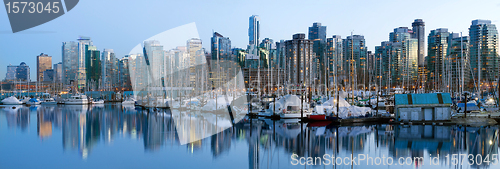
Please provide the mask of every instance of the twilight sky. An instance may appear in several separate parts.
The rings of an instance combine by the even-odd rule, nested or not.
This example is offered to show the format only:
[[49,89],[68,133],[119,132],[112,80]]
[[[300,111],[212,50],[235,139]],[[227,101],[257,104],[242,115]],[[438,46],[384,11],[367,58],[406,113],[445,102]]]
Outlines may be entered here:
[[426,25],[426,33],[438,28],[448,28],[450,32],[462,32],[466,36],[472,20],[477,19],[487,19],[500,26],[500,1],[496,0],[431,0],[409,1],[393,0],[373,1],[317,0],[312,1],[300,0],[276,1],[240,1],[230,0],[226,1],[186,0],[173,1],[157,0],[120,1],[81,0],[74,9],[62,16],[42,25],[20,32],[13,34],[10,25],[5,8],[0,8],[0,79],[4,80],[7,64],[17,65],[21,62],[25,62],[31,67],[31,80],[36,80],[36,56],[41,53],[45,53],[53,57],[53,64],[61,61],[61,47],[63,41],[76,41],[79,35],[90,36],[99,50],[108,49],[114,49],[117,57],[121,58],[142,41],[154,35],[176,27],[195,22],[204,47],[209,50],[212,30],[230,38],[232,42],[232,47],[246,48],[248,41],[248,18],[252,15],[259,15],[261,19],[261,40],[267,37],[277,41],[281,39],[287,40],[291,38],[294,33],[307,33],[309,27],[315,22],[320,22],[327,27],[327,37],[334,35],[341,35],[344,39],[352,30],[356,34],[364,35],[368,49],[372,51],[383,41],[387,41],[389,34],[394,28],[403,26],[410,27],[414,19],[419,18],[423,19]]

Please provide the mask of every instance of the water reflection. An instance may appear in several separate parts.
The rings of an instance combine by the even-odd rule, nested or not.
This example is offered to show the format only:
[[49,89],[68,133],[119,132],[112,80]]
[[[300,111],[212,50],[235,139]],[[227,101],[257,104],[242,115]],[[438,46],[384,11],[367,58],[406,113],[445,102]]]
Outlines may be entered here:
[[[228,117],[223,114],[210,114],[199,112],[183,112],[179,110],[149,112],[119,105],[106,104],[99,106],[68,106],[4,107],[0,108],[0,123],[0,139],[14,139],[8,131],[21,131],[22,134],[31,135],[30,128],[36,128],[37,139],[48,140],[61,136],[63,152],[77,152],[80,158],[85,159],[103,152],[101,150],[112,145],[116,140],[138,140],[130,145],[142,144],[144,154],[169,153],[173,154],[172,162],[189,160],[191,167],[217,168],[217,164],[222,166],[237,165],[246,168],[304,168],[304,166],[291,166],[291,157],[294,153],[300,157],[322,158],[326,154],[337,157],[348,157],[363,154],[373,157],[392,157],[396,159],[403,157],[424,157],[413,164],[402,166],[404,168],[430,168],[451,167],[474,168],[494,168],[499,167],[485,163],[463,166],[446,163],[447,155],[456,154],[468,154],[486,156],[498,158],[499,144],[499,126],[479,127],[417,125],[385,125],[342,126],[303,124],[295,120],[261,120],[245,118],[240,122],[233,125]],[[205,158],[212,159],[213,167],[192,158],[192,154],[201,154]],[[205,138],[182,146],[179,137]],[[111,160],[114,154],[125,153],[131,148],[124,146],[118,151],[108,151]],[[439,155],[440,165],[428,166],[429,158]],[[367,167],[365,162],[352,167],[363,168]],[[220,130],[218,134],[210,136],[205,134]],[[177,135],[177,130],[186,130],[183,135]],[[246,159],[244,164],[232,158]],[[0,158],[8,154],[4,151],[0,153]],[[373,166],[377,168],[390,168],[387,166]],[[305,168],[316,168],[319,166],[305,166]],[[352,166],[336,166],[340,168],[349,168]],[[460,162],[464,161],[468,159],[459,158]],[[183,148],[178,152],[176,148]],[[6,144],[0,147],[7,148]],[[220,129],[230,126],[225,130]]]

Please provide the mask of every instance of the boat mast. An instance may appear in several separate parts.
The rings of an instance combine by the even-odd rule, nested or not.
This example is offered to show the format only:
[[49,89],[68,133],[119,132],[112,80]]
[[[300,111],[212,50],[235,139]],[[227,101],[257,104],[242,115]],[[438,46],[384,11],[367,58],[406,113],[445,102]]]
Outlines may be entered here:
[[350,65],[351,69],[351,85],[352,99],[351,97],[352,101],[351,104],[354,104],[354,80],[353,78],[354,74],[353,76],[354,70],[354,60],[353,43],[353,33],[351,30],[351,67]]
[[461,43],[460,41],[461,49],[461,84],[460,82],[461,87],[460,92],[460,96],[461,96],[464,90],[464,65],[463,50],[463,39],[462,32],[460,32],[460,39]]
[[482,97],[481,94],[481,51],[480,53],[481,47],[481,39],[482,38],[478,37],[478,42],[477,46],[478,54],[477,60],[478,58],[478,77],[477,92],[478,98]]

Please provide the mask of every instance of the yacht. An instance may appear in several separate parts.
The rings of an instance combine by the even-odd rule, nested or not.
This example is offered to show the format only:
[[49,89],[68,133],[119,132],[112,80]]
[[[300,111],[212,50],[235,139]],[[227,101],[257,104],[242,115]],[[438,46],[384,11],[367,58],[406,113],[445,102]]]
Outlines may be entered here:
[[57,103],[54,98],[47,98],[49,99],[44,99],[46,100],[41,103],[43,105],[56,105]]
[[93,99],[92,102],[92,104],[104,104],[104,100],[100,99]]
[[70,105],[82,105],[89,104],[88,97],[85,95],[81,94],[77,94],[72,96],[64,102],[65,104]]
[[24,104],[16,98],[17,97],[12,96],[7,98],[3,100],[2,99],[2,103],[5,105],[19,105]]
[[280,98],[274,103],[270,103],[269,109],[268,109],[264,112],[259,113],[260,115],[265,117],[269,117],[273,116],[273,112],[274,112],[281,118],[301,118],[302,114],[305,117],[312,114],[312,111],[309,105],[306,101],[302,101],[301,105],[301,100],[299,96],[295,95],[287,95]]
[[135,105],[136,100],[134,98],[130,97],[131,98],[128,98],[122,102],[122,105]]

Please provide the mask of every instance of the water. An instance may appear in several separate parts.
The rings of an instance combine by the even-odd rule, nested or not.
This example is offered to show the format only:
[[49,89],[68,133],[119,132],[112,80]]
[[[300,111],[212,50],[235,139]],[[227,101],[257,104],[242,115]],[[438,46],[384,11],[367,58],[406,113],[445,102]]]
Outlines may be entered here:
[[[212,123],[221,123],[225,117],[217,117],[215,122],[207,118],[195,123],[188,117],[173,116],[170,112],[162,113],[148,113],[119,105],[106,104],[102,106],[48,106],[24,107],[0,106],[0,168],[160,168],[259,168],[263,169],[272,168],[404,168],[500,168],[500,164],[491,164],[498,161],[499,143],[499,126],[480,127],[434,126],[369,125],[344,127],[328,126],[324,127],[320,124],[302,124],[294,120],[282,120],[278,121],[246,119],[219,133],[181,146],[175,123],[181,123],[186,126],[208,130],[215,127]],[[365,160],[355,164],[329,165],[319,165],[318,161],[324,157],[350,158],[352,153],[354,157],[390,157],[394,160],[392,166],[380,164],[368,164]],[[464,165],[447,164],[446,159],[454,159],[451,154],[464,154],[484,157],[488,156],[489,164],[485,163],[470,165],[461,157],[459,164],[464,160]],[[315,158],[318,165],[307,164],[307,157]],[[411,163],[398,164],[398,159],[402,157],[404,161],[409,157]],[[440,163],[431,165],[430,157],[436,157],[438,153],[440,158],[433,158]],[[195,136],[201,133],[187,131],[187,135]],[[424,157],[419,159],[414,157]]]

